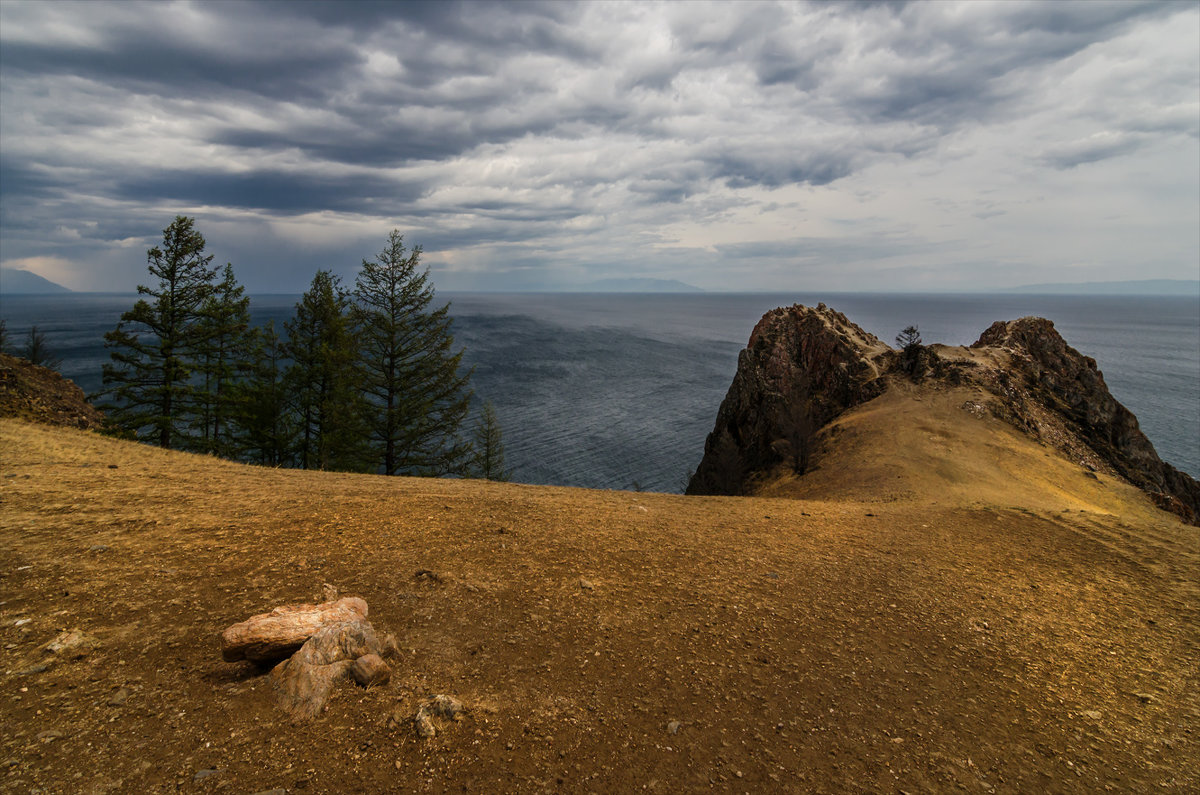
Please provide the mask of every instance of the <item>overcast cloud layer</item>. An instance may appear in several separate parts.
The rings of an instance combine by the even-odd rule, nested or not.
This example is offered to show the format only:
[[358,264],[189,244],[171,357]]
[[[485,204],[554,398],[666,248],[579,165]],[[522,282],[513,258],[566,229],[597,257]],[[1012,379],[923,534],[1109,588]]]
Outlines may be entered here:
[[218,262],[230,261],[251,291],[300,292],[319,266],[352,276],[360,260],[378,252],[393,226],[421,246],[439,289],[557,289],[620,276],[670,277],[714,290],[965,289],[1044,282],[1197,277],[1200,245],[1200,9],[1196,3],[677,3],[421,4],[363,3],[22,3],[0,3],[0,259],[77,289],[128,290],[146,279],[145,253],[176,214],[194,215]]

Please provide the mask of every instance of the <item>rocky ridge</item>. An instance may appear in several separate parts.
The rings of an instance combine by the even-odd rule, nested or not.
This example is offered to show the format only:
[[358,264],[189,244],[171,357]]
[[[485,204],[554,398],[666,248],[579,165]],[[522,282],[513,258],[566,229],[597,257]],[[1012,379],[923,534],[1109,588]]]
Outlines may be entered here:
[[66,426],[84,429],[98,429],[103,424],[103,414],[88,403],[84,393],[76,384],[53,370],[33,364],[23,358],[0,353],[0,416],[20,418],[45,424]]
[[1031,317],[991,325],[969,349],[933,345],[906,352],[895,350],[848,320],[844,315],[821,304],[814,308],[799,305],[771,310],[757,323],[705,446],[705,454],[688,486],[687,494],[752,494],[780,466],[802,475],[831,421],[850,409],[870,401],[902,383],[930,391],[966,385],[979,388],[990,397],[984,405],[972,404],[966,410],[989,412],[1092,472],[1103,469],[1146,491],[1159,506],[1194,524],[1200,514],[1200,483],[1161,460],[1130,411],[1112,397],[1094,360],[1071,348],[1047,319]]

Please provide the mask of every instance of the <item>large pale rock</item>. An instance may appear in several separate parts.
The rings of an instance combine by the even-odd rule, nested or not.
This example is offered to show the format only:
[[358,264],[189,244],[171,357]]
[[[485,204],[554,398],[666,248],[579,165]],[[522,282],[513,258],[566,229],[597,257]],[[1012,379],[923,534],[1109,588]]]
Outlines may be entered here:
[[304,604],[280,606],[268,613],[260,614],[227,628],[221,635],[223,659],[229,662],[245,659],[257,662],[273,662],[288,657],[324,627],[349,622],[365,622],[368,611],[367,603],[359,597],[348,597],[318,605]]
[[367,621],[349,621],[323,627],[303,644],[300,650],[272,670],[271,677],[281,706],[297,718],[314,718],[322,712],[335,685],[353,677],[355,662],[363,657],[374,656],[377,660],[382,647],[371,625]]

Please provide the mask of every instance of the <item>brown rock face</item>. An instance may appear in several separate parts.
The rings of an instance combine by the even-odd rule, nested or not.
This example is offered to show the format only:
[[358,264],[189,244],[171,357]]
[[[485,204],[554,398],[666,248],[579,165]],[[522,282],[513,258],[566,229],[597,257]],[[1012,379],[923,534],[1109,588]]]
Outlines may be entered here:
[[349,597],[319,605],[303,604],[280,606],[268,613],[261,614],[229,627],[221,634],[224,661],[231,662],[245,659],[257,662],[272,662],[288,657],[326,625],[354,621],[366,621],[368,609],[366,601],[356,597]]
[[22,358],[0,353],[0,416],[10,416],[46,424],[91,429],[99,428],[103,422],[103,414],[88,403],[82,390],[73,382],[54,371],[34,364]]
[[1029,390],[1046,406],[1059,414],[1077,436],[1127,480],[1151,494],[1159,505],[1178,514],[1187,521],[1195,523],[1200,512],[1200,483],[1160,459],[1152,444],[1140,430],[1136,417],[1112,396],[1095,361],[1070,347],[1057,331],[1050,320],[1027,316],[1018,320],[993,323],[972,346],[1002,348],[1012,354],[1014,375],[1022,377]]
[[888,346],[822,303],[815,309],[798,305],[769,311],[757,324],[746,348],[740,353],[737,373],[719,410],[715,427],[706,440],[704,457],[687,487],[687,494],[744,494],[754,476],[788,460],[801,472],[806,466],[809,448],[818,429],[842,412],[883,393],[882,360],[891,351]]

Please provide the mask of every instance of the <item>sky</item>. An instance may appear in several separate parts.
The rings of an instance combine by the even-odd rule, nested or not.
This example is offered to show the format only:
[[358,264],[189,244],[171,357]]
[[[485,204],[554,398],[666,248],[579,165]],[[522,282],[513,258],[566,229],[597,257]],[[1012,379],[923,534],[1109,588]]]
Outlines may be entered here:
[[300,292],[320,267],[351,280],[364,258],[375,258],[393,228],[419,246],[438,290],[574,289],[598,280],[637,277],[679,280],[712,291],[860,290],[883,291],[975,290],[1047,282],[1200,278],[1200,3],[1119,2],[602,3],[22,2],[0,3],[0,266],[23,268],[77,290],[128,291],[147,281],[146,254],[176,215],[193,216],[217,265],[229,261],[250,292]]

